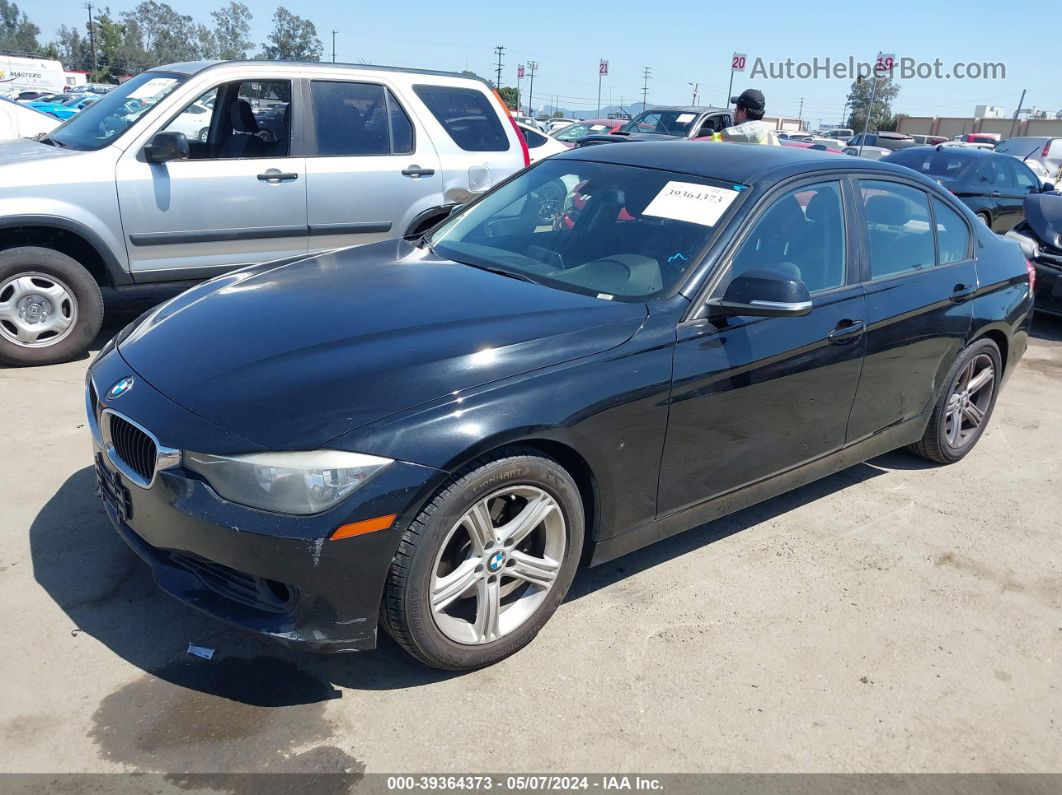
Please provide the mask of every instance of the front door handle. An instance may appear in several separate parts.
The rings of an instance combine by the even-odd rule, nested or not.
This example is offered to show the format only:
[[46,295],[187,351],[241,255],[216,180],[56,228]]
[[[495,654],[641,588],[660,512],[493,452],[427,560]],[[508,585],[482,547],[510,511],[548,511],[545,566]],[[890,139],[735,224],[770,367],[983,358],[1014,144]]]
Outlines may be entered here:
[[997,190],[993,190],[990,195],[993,197],[999,197],[1001,193]]
[[295,180],[298,178],[298,174],[293,172],[282,172],[277,169],[269,169],[265,172],[257,175],[258,181],[275,182]]
[[846,319],[839,322],[833,331],[828,334],[827,339],[831,344],[842,345],[849,344],[858,338],[865,330],[865,322],[861,320]]
[[976,290],[974,285],[960,284],[955,285],[952,293],[949,298],[954,303],[961,303],[967,300],[973,295]]
[[412,178],[429,177],[435,175],[435,169],[423,169],[415,164],[406,168],[401,171],[402,175]]

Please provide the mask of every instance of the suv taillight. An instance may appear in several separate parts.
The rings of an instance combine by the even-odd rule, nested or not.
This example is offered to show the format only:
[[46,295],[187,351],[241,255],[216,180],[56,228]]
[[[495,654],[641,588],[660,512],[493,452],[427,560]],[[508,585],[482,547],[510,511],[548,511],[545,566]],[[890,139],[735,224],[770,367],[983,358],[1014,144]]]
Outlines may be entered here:
[[1034,294],[1036,281],[1036,271],[1032,262],[1027,259],[1026,260],[1027,271],[1029,283],[1029,291],[1031,297]]
[[518,126],[509,109],[505,103],[498,90],[494,89],[492,92],[496,100],[500,105],[511,125],[520,144],[525,167],[530,166],[530,154],[525,137]]
[[1052,142],[1053,141],[1049,139],[1046,143],[1042,151],[1041,156],[1046,158],[1048,156],[1049,152]]

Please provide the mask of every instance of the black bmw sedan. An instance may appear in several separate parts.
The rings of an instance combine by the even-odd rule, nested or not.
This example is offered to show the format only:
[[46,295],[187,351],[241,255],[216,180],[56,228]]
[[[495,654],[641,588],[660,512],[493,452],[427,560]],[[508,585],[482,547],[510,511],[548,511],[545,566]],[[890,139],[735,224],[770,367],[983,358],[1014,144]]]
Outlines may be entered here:
[[924,174],[938,182],[966,204],[986,226],[998,233],[1006,233],[1024,218],[1023,203],[1027,195],[1055,190],[1052,184],[1043,184],[1027,166],[1017,158],[982,149],[939,145],[907,148],[888,155],[881,160],[907,167]]
[[1029,266],[1015,243],[995,236],[938,183],[902,167],[805,150],[725,144],[633,143],[571,151],[541,162],[496,187],[418,241],[397,240],[246,268],[192,288],[129,326],[92,363],[86,390],[99,493],[116,530],[150,564],[160,588],[217,618],[286,642],[329,652],[372,649],[379,623],[416,658],[443,669],[466,669],[493,663],[527,645],[560,605],[580,563],[597,564],[900,446],[943,464],[969,454],[989,421],[1001,386],[1025,350],[1031,305]]

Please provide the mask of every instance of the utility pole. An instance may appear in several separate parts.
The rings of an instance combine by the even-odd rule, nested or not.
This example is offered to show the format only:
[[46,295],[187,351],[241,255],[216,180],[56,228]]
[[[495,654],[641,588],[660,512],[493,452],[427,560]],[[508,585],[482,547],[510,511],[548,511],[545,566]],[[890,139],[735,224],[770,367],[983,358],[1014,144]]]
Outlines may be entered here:
[[689,85],[693,87],[693,91],[691,105],[696,106],[697,104],[699,83],[692,83],[688,82],[688,86]]
[[522,92],[521,91],[521,85],[525,68],[523,64],[517,66],[517,93],[515,106],[517,113],[520,113]]
[[333,29],[331,32],[332,40],[332,63],[336,63],[336,40],[337,30]]
[[506,47],[500,45],[494,48],[494,51],[497,55],[496,78],[496,87],[500,92],[502,77],[502,70],[503,66],[502,61],[502,56]]
[[92,14],[93,7],[92,3],[86,3],[86,7],[88,11],[88,32],[89,32],[93,66],[93,70],[94,72],[98,70],[98,65],[97,52],[94,31],[94,24]]
[[643,88],[642,92],[643,96],[643,112],[647,107],[648,83],[651,76],[651,71],[649,67],[643,67]]
[[1015,126],[1022,108],[1024,100],[1026,93],[1026,89],[1023,89],[1019,102],[1017,110],[1015,112],[1010,131],[1009,137],[1013,137],[1014,133]]
[[804,101],[804,97],[800,97],[800,104],[798,112],[798,119],[801,132],[805,131],[802,117],[802,113]]
[[529,60],[528,63],[528,68],[530,69],[529,84],[528,107],[528,116],[534,119],[533,110],[533,82],[536,69],[538,65],[537,61]]
[[870,127],[876,93],[877,75],[877,65],[872,71],[871,79],[873,80],[869,104],[867,108],[864,124],[863,134],[860,141],[858,156],[862,158],[863,147]]

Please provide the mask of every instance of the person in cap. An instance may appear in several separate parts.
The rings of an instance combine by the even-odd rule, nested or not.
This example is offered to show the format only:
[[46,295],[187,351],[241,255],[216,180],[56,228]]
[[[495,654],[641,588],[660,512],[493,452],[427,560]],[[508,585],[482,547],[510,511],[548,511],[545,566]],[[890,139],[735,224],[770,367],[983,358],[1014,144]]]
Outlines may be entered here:
[[733,142],[780,146],[780,142],[769,124],[762,121],[765,110],[765,97],[759,90],[747,89],[738,96],[732,97],[730,101],[735,107],[735,116],[736,126],[724,129],[719,135],[719,140]]

